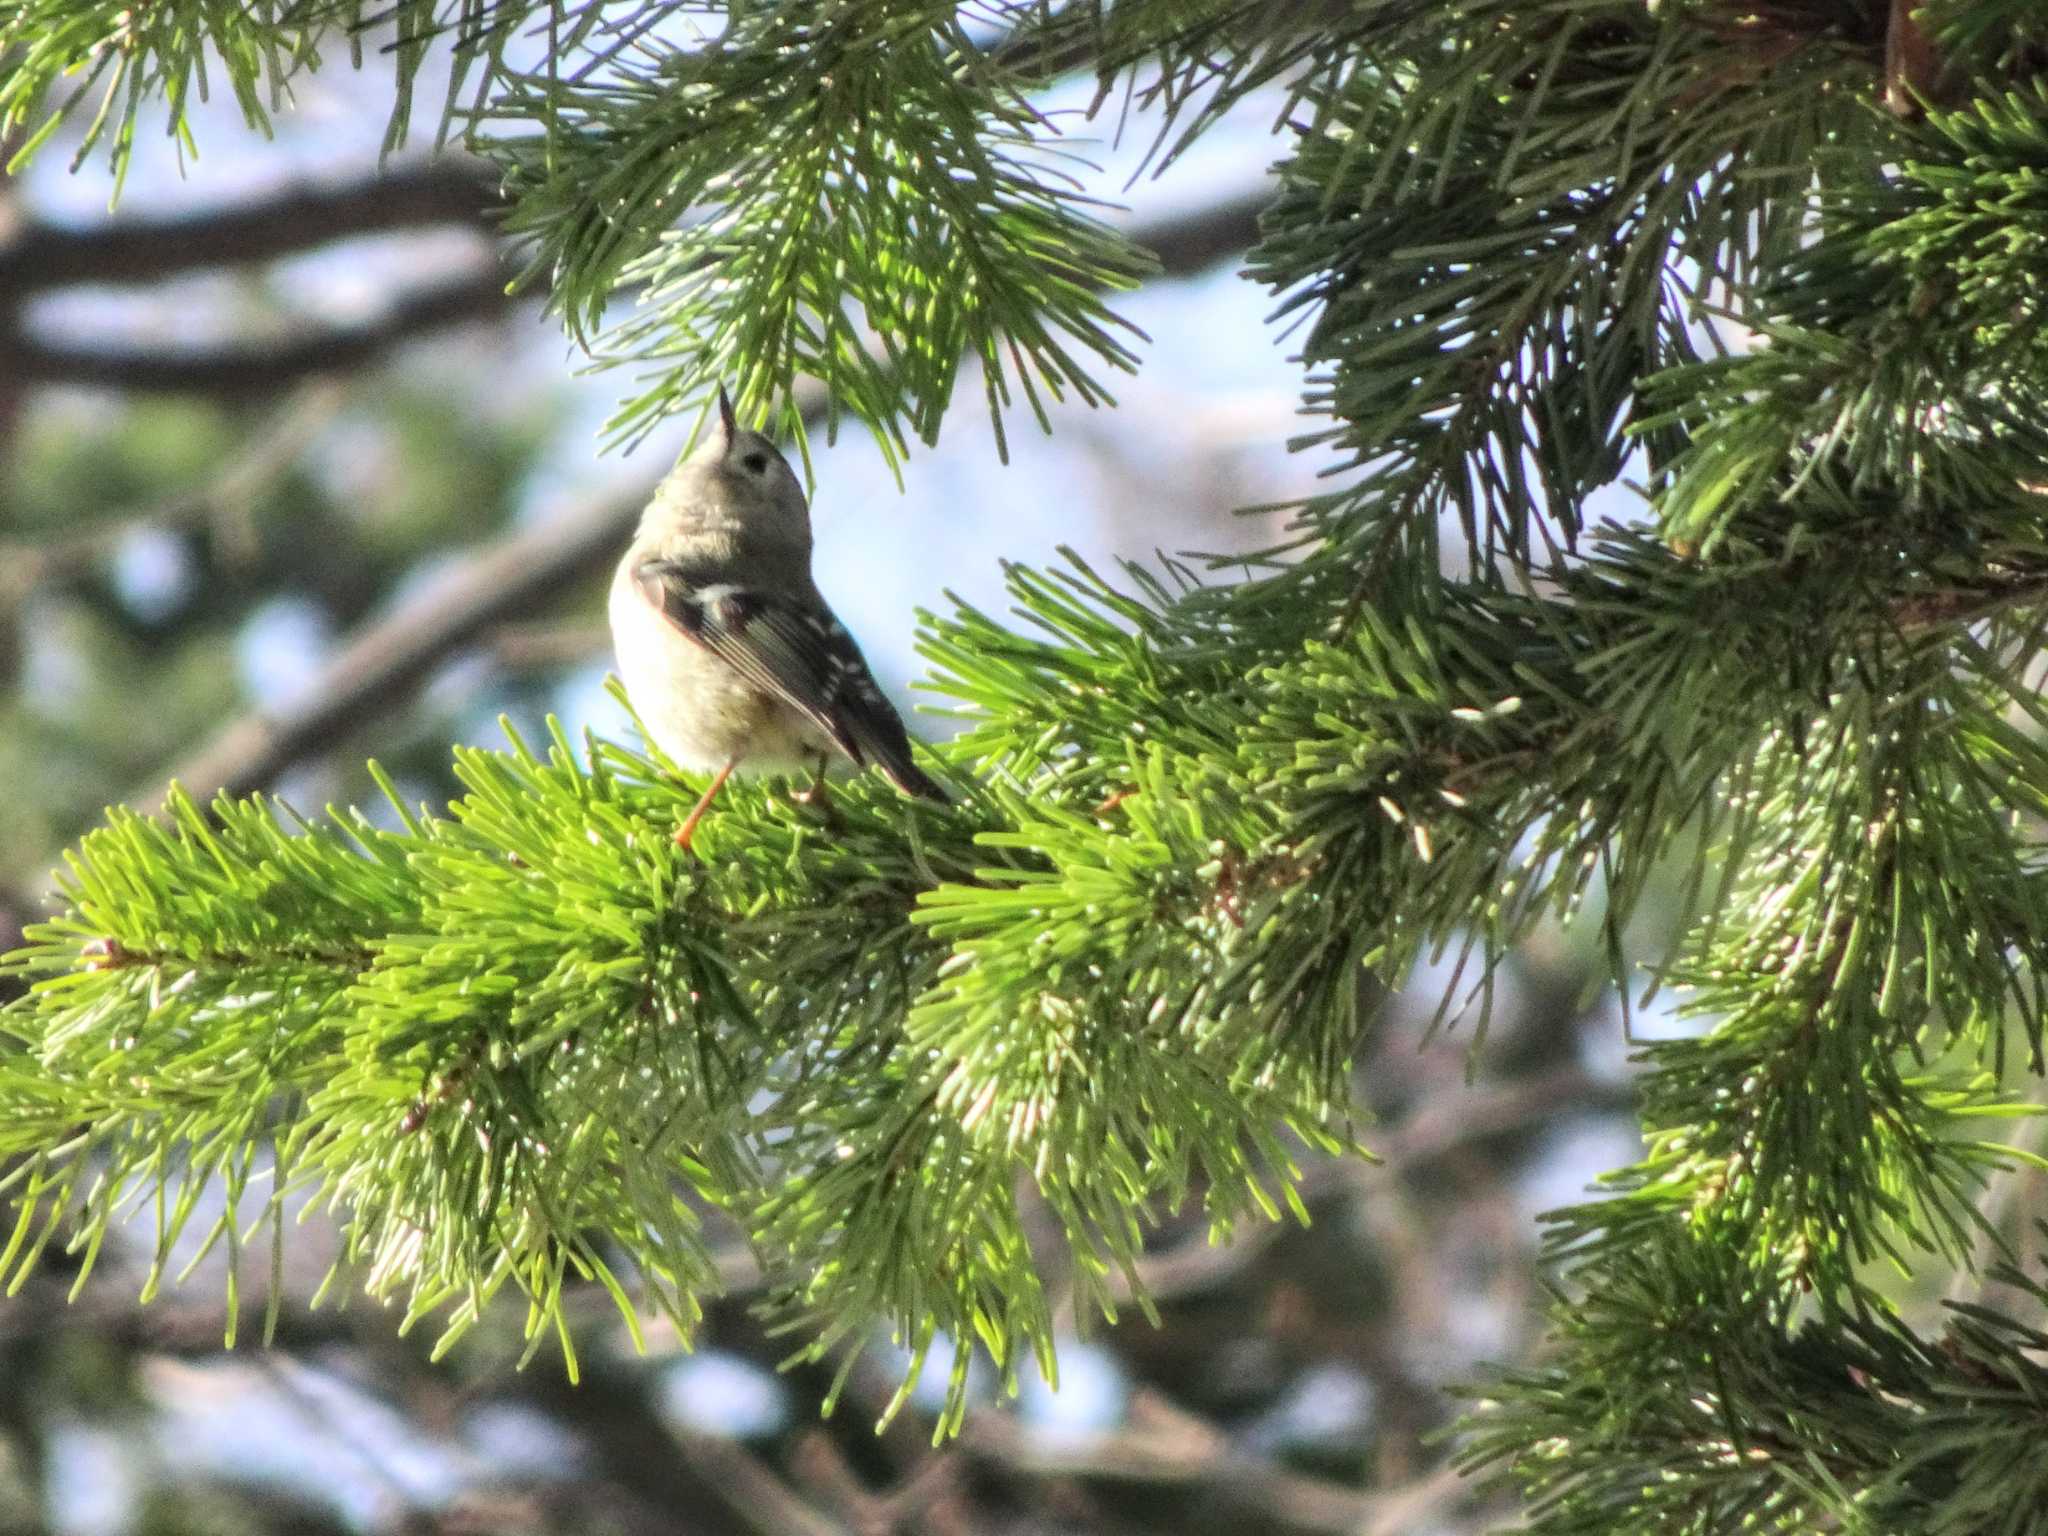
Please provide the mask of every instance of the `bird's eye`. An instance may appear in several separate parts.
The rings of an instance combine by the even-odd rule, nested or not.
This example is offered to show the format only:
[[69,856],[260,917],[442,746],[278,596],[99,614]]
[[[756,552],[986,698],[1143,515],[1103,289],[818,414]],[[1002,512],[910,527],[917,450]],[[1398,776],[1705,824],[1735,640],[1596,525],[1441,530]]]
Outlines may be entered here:
[[750,471],[756,474],[765,473],[768,467],[768,461],[766,455],[757,451],[745,455],[742,460],[743,465]]

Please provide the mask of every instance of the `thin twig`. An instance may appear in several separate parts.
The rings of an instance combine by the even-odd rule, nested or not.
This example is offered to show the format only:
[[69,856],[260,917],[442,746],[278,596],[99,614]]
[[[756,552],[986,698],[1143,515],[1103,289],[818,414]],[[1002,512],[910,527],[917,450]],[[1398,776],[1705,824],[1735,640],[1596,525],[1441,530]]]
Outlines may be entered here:
[[965,1453],[1015,1474],[1037,1479],[1063,1477],[1165,1489],[1199,1490],[1207,1497],[1256,1513],[1260,1529],[1353,1536],[1374,1519],[1383,1501],[1370,1491],[1292,1471],[1278,1463],[1240,1451],[1212,1424],[1170,1404],[1157,1392],[1141,1391],[1132,1398],[1132,1423],[1126,1428],[1089,1435],[1046,1436],[1033,1432],[1008,1413],[985,1408],[970,1418],[961,1442]]
[[221,519],[245,522],[248,505],[271,488],[299,459],[336,415],[345,397],[340,386],[319,384],[298,394],[246,436],[242,450],[204,484],[142,506],[95,517],[84,530],[44,542],[29,540],[0,542],[0,614],[4,614],[37,585],[70,575],[100,558],[123,536],[136,530],[175,528]]

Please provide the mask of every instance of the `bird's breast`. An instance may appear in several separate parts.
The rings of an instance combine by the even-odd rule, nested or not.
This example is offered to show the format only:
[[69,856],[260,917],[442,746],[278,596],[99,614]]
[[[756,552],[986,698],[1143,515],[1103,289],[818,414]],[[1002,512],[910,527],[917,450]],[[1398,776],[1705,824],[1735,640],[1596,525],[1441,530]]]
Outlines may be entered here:
[[609,593],[608,610],[620,678],[650,740],[683,767],[711,771],[737,758],[742,770],[788,772],[831,745],[803,715],[746,682],[726,664],[683,635],[644,595],[633,577],[630,560],[620,566]]

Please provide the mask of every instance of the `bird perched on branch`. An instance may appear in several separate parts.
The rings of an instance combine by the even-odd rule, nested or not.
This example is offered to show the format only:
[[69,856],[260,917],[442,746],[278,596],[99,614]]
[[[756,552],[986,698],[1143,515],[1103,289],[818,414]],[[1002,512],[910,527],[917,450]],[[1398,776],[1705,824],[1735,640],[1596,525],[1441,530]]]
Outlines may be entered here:
[[913,762],[905,726],[877,685],[857,645],[827,605],[811,578],[812,539],[806,498],[791,468],[767,436],[738,427],[729,397],[720,387],[720,427],[709,442],[675,469],[657,489],[610,586],[609,617],[619,669],[629,697],[654,743],[683,766],[715,771],[711,782],[675,835],[686,850],[705,811],[733,771],[792,772],[811,765],[821,794],[825,764],[836,750],[858,765],[873,764],[903,793],[943,802],[948,796]]

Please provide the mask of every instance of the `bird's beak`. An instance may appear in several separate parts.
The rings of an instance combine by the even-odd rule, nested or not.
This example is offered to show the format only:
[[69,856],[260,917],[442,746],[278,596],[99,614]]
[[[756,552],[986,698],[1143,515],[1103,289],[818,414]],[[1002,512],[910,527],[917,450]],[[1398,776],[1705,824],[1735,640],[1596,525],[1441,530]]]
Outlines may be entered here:
[[720,382],[718,396],[719,410],[725,448],[729,451],[733,445],[738,430],[734,408],[724,384]]

